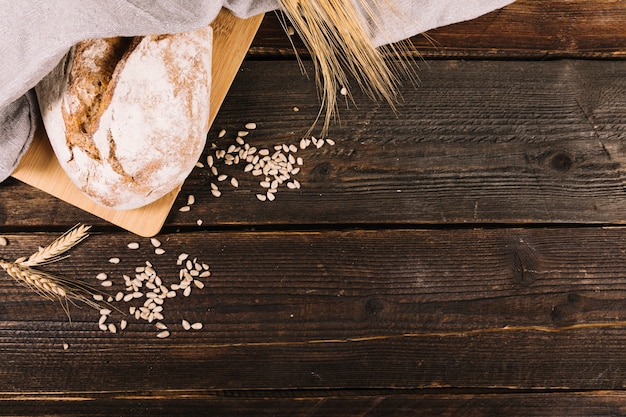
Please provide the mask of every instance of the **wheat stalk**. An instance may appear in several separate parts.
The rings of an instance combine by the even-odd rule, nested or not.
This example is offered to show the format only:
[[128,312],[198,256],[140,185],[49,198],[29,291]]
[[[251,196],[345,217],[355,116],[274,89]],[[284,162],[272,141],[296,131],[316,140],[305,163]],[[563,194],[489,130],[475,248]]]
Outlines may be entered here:
[[69,303],[74,304],[78,301],[96,309],[101,309],[100,305],[93,300],[93,295],[99,291],[80,280],[53,274],[33,267],[59,261],[67,257],[65,253],[88,237],[89,226],[78,224],[58,238],[46,247],[42,247],[28,258],[23,257],[11,262],[0,259],[0,267],[6,271],[9,276],[38,294],[47,299],[60,302],[69,318]]
[[87,233],[91,226],[78,224],[69,230],[46,247],[39,248],[39,250],[26,259],[20,258],[14,262],[23,266],[30,267],[42,265],[59,261],[68,256],[63,256],[63,254],[88,237],[88,233]]
[[286,14],[310,53],[315,66],[315,77],[321,101],[321,107],[315,122],[320,119],[325,109],[322,137],[326,135],[331,121],[337,110],[337,91],[342,87],[348,87],[350,75],[362,90],[372,98],[385,100],[394,110],[398,100],[399,72],[413,79],[410,68],[403,62],[402,45],[390,45],[385,49],[396,61],[397,65],[390,65],[381,49],[374,47],[368,34],[369,29],[363,19],[384,33],[376,15],[383,8],[393,8],[389,0],[376,0],[372,2],[363,0],[280,0],[281,9]]

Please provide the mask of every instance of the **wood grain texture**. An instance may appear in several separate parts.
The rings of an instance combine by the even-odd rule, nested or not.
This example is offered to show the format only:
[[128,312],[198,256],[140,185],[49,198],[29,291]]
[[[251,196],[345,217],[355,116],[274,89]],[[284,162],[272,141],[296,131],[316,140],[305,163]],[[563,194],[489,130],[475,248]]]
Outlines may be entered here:
[[375,417],[458,415],[473,417],[500,415],[527,417],[544,416],[547,409],[552,417],[620,416],[625,399],[623,394],[606,392],[498,394],[416,394],[380,392],[341,392],[327,393],[299,391],[295,393],[282,393],[276,397],[264,396],[265,392],[240,394],[235,397],[224,396],[217,393],[181,393],[181,399],[168,399],[173,393],[160,393],[158,398],[138,395],[134,398],[101,398],[97,395],[87,393],[74,399],[37,396],[23,396],[16,398],[0,400],[5,413],[13,415],[43,415],[53,410],[55,415],[62,416],[88,415],[92,416],[133,415],[169,416],[173,415],[222,416],[244,415],[249,416],[301,417],[308,416],[343,417],[349,415]]
[[[626,25],[626,6],[622,1],[606,0],[562,0],[552,1],[518,0],[510,5],[472,20],[437,28],[412,37],[406,45],[405,54],[427,58],[515,58],[530,59],[581,58],[623,59],[626,53],[626,36],[623,29]],[[292,37],[294,47],[280,24],[280,18],[269,13],[249,53],[250,57],[269,58],[295,58],[294,48],[300,56],[308,56],[307,50],[297,36]]]
[[[395,114],[387,105],[378,105],[355,91],[355,103],[340,109],[340,122],[333,125],[330,134],[337,145],[297,151],[305,162],[297,178],[303,187],[297,191],[281,187],[274,202],[259,203],[254,194],[262,191],[259,178],[243,172],[244,165],[227,167],[220,163],[218,172],[239,178],[238,189],[219,181],[222,198],[212,197],[210,183],[219,183],[207,167],[195,169],[186,182],[167,219],[166,226],[194,226],[199,218],[205,226],[317,224],[460,224],[599,223],[623,224],[626,218],[624,187],[624,133],[626,129],[626,85],[623,77],[625,62],[567,60],[545,62],[511,61],[427,61],[418,70],[420,85],[402,87],[403,101]],[[210,133],[203,159],[217,148],[227,149],[246,122],[254,121],[259,126],[245,138],[250,145],[261,148],[283,143],[297,144],[312,123],[319,108],[314,82],[302,75],[295,62],[287,61],[247,62],[239,73]],[[77,220],[98,224],[107,224],[33,190],[8,182],[0,186],[0,217],[6,226],[45,224],[69,227]],[[178,212],[192,193],[197,201],[188,213]],[[229,132],[223,139],[216,138],[222,127]]]
[[[133,235],[96,233],[73,251],[71,258],[48,268],[93,282],[98,272],[107,272],[115,283],[110,294],[123,289],[122,275],[150,260],[165,283],[178,279],[177,255],[183,251],[210,265],[213,275],[205,280],[206,287],[186,297],[178,296],[165,304],[164,316],[173,336],[157,340],[154,325],[131,320],[128,328],[117,335],[97,330],[98,312],[74,307],[70,323],[60,306],[27,293],[9,278],[0,279],[0,362],[0,392],[9,397],[25,393],[62,395],[68,397],[88,395],[84,390],[109,395],[131,391],[131,395],[151,396],[158,392],[186,392],[268,390],[472,389],[479,390],[599,390],[623,388],[626,359],[618,353],[625,342],[626,240],[623,228],[540,228],[534,229],[384,230],[371,231],[174,233],[160,236],[167,254],[156,256],[146,238],[137,251],[126,248]],[[36,235],[12,234],[2,256],[10,259],[27,253],[55,236],[49,233]],[[204,330],[191,332],[181,329],[182,319],[204,322]],[[111,255],[123,260],[118,266],[106,262]],[[113,314],[112,323],[123,316]]]

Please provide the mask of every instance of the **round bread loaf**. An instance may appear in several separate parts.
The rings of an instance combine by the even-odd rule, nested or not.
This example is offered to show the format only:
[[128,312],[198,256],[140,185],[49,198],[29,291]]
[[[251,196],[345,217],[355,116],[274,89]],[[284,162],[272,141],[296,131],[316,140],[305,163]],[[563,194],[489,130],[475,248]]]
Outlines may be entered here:
[[197,31],[179,34],[125,38],[95,39],[82,42],[73,47],[59,65],[36,86],[43,121],[53,149],[63,169],[79,189],[98,204],[115,209],[134,209],[151,203],[180,186],[194,167],[205,145],[208,127],[211,80],[212,30],[210,26]]

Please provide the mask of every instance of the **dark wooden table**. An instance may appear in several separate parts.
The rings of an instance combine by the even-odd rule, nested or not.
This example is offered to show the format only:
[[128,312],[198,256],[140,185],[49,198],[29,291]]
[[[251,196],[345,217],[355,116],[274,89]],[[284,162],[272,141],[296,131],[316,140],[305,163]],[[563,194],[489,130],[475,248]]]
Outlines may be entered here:
[[[626,101],[626,6],[624,2],[568,0],[548,1],[520,0],[505,9],[413,39],[419,83],[404,85],[397,114],[355,92],[355,102],[340,105],[340,122],[333,125],[329,136],[335,143],[296,151],[302,161],[298,190],[280,186],[275,201],[259,202],[260,180],[236,165],[215,164],[229,179],[221,182],[211,173],[205,157],[234,143],[234,134],[251,121],[258,125],[244,140],[259,149],[298,143],[319,109],[313,80],[303,76],[276,18],[269,14],[214,124],[202,162],[189,177],[158,239],[166,253],[157,256],[149,239],[137,237],[10,178],[0,186],[0,234],[9,240],[0,257],[10,260],[33,252],[79,221],[93,226],[92,236],[49,270],[98,284],[97,273],[106,272],[114,285],[103,289],[113,295],[124,289],[122,276],[150,261],[167,286],[178,280],[181,252],[209,265],[212,275],[190,294],[167,300],[163,314],[171,335],[160,340],[155,324],[129,317],[127,329],[113,333],[98,329],[99,312],[83,307],[71,307],[71,322],[59,304],[43,300],[8,277],[0,278],[0,415],[145,415],[400,416],[411,415],[510,416],[602,416],[626,414]],[[182,320],[204,324],[202,330],[184,330]],[[188,211],[180,211],[191,194],[196,198]],[[212,196],[211,183],[219,184],[220,198]],[[119,323],[123,315],[114,311],[109,322]],[[228,184],[232,175],[239,180],[238,188]],[[139,242],[140,249],[128,249],[128,242]]]

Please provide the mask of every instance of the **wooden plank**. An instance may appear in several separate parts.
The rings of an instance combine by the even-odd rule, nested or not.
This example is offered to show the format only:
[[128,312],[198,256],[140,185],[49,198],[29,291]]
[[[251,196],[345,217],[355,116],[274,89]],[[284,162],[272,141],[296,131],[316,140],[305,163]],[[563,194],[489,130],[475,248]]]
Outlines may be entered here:
[[[184,205],[185,194],[195,194],[197,203],[189,213],[172,212],[171,223],[192,225],[201,218],[205,225],[286,224],[331,224],[548,223],[623,223],[626,218],[624,191],[624,123],[626,87],[623,80],[624,63],[588,61],[528,62],[485,62],[429,61],[419,70],[420,86],[402,88],[403,100],[396,115],[387,105],[377,105],[358,93],[355,98],[358,107],[340,108],[341,125],[333,125],[330,135],[337,145],[297,152],[305,163],[297,177],[303,188],[294,192],[281,187],[273,203],[256,202],[255,194],[263,191],[257,178],[243,171],[244,166],[232,167],[220,164],[219,172],[239,178],[238,190],[221,183],[222,198],[212,198],[209,185],[216,180],[206,168],[192,172],[175,207]],[[246,139],[253,146],[270,148],[281,143],[297,144],[308,128],[318,108],[313,82],[299,75],[295,63],[256,62],[245,65],[209,137],[222,149],[234,142],[232,134],[249,120],[259,125]],[[217,141],[217,130],[224,128],[232,133]],[[297,114],[290,107],[299,106]]]
[[[306,393],[301,391],[294,393],[250,393],[231,398],[209,393],[182,393],[178,399],[170,399],[175,393],[157,393],[151,396],[138,396],[134,398],[122,398],[102,399],[92,394],[86,393],[75,399],[50,399],[47,394],[18,396],[14,399],[0,399],[4,412],[13,416],[49,415],[52,409],[57,416],[88,415],[92,416],[148,414],[152,416],[189,415],[200,416],[229,416],[238,415],[253,416],[270,415],[278,417],[311,416],[342,417],[354,415],[381,416],[387,417],[404,416],[462,415],[472,417],[500,415],[529,417],[540,416],[570,417],[609,416],[620,415],[625,399],[624,394],[616,392],[544,393],[513,394],[509,393],[487,394],[392,394],[381,392],[368,393],[336,392],[328,394],[323,392]],[[262,398],[253,398],[260,394]]]
[[[44,129],[41,127],[36,133],[33,142],[12,176],[32,186],[42,190],[85,211],[142,236],[152,236],[157,234],[164,222],[179,191],[178,187],[151,204],[132,210],[114,210],[97,204],[80,191],[66,174],[55,156]],[[211,81],[210,114],[207,129],[211,125],[253,38],[262,20],[263,14],[246,19],[240,19],[223,9],[213,23],[213,46],[212,57],[214,62]]]
[[[333,124],[330,134],[337,145],[300,150],[294,155],[304,158],[300,173],[296,176],[302,189],[290,190],[281,186],[274,202],[259,202],[255,195],[263,190],[260,178],[244,172],[245,165],[227,166],[218,161],[219,172],[239,179],[238,189],[216,178],[206,166],[205,156],[216,153],[211,144],[226,151],[246,122],[256,122],[259,127],[244,138],[251,146],[273,149],[276,144],[297,144],[315,119],[319,106],[313,81],[301,75],[296,62],[246,62],[237,77],[210,134],[202,161],[206,167],[192,171],[166,222],[166,226],[194,226],[200,218],[205,226],[307,224],[451,224],[606,223],[623,224],[626,220],[626,198],[624,194],[626,111],[625,62],[599,61],[504,62],[498,61],[428,61],[417,71],[422,80],[418,86],[402,88],[403,101],[396,112],[355,92],[356,107],[351,104],[340,109],[340,124]],[[106,224],[30,189],[9,182],[0,187],[0,218],[5,226],[47,224],[68,227],[79,221]],[[192,193],[197,201],[188,212],[178,212]],[[223,196],[217,198],[212,196],[211,183],[218,184]],[[223,139],[216,138],[220,129],[229,131]]]
[[[157,257],[146,238],[138,250],[129,250],[125,244],[136,238],[130,234],[95,234],[73,251],[71,258],[46,268],[93,282],[97,273],[106,271],[115,283],[107,292],[124,291],[122,278],[149,259],[167,285],[179,278],[178,253],[185,252],[209,264],[212,274],[203,290],[195,289],[189,297],[178,296],[164,304],[164,320],[173,334],[168,339],[157,339],[155,325],[131,320],[127,330],[114,334],[97,330],[98,311],[73,308],[70,323],[58,304],[42,300],[6,278],[0,279],[0,362],[0,393],[9,396],[48,392],[69,397],[85,392],[190,392],[304,389],[424,389],[605,390],[622,388],[626,358],[618,353],[626,342],[624,298],[626,294],[626,236],[624,228],[538,228],[534,229],[386,230],[369,231],[172,233],[161,238],[166,253]],[[52,239],[52,234],[8,235],[10,244],[2,250],[6,259],[26,255]],[[183,331],[181,319],[205,323],[202,331]],[[121,264],[107,263],[110,256],[119,256]],[[122,315],[114,312],[109,322],[119,322]],[[125,311],[128,304],[113,303]]]
[[[407,47],[406,54],[428,58],[516,58],[537,59],[570,57],[587,58],[623,58],[626,53],[626,36],[622,30],[626,23],[626,6],[623,2],[610,0],[566,0],[550,1],[518,0],[508,6],[472,20],[435,29],[413,37]],[[250,57],[294,57],[294,49],[275,15],[269,13],[250,51]],[[301,56],[308,56],[303,44],[294,36],[295,48]]]

